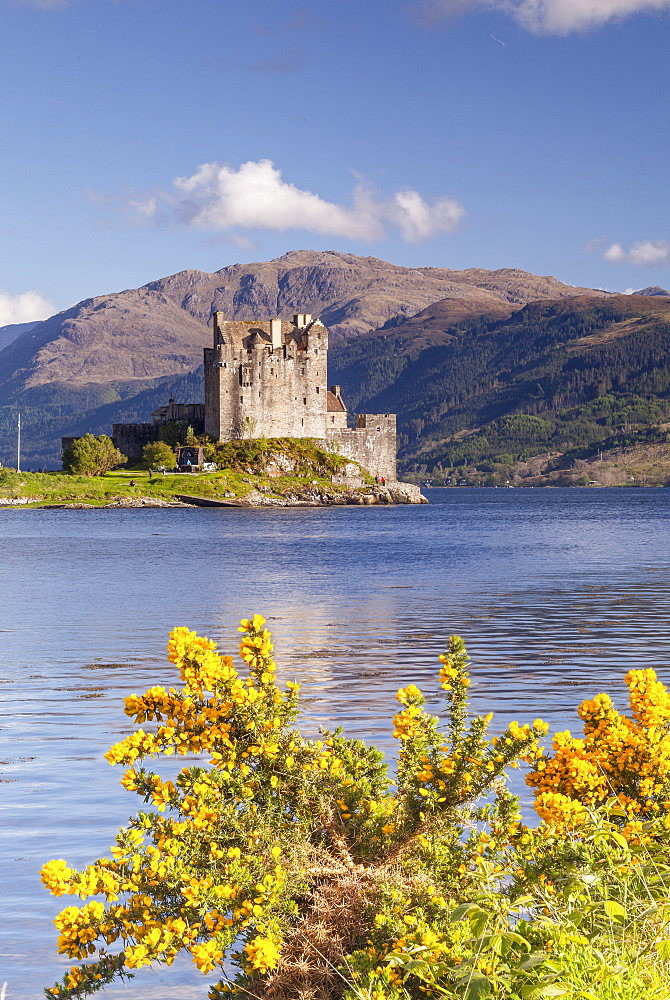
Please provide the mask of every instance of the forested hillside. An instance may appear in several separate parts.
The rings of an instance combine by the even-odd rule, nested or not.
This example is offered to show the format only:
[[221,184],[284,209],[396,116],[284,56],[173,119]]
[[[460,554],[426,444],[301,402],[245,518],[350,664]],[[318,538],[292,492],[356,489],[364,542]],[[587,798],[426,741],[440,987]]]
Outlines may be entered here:
[[670,417],[670,299],[635,295],[596,299],[585,296],[553,303],[531,303],[507,319],[483,318],[437,330],[432,315],[427,316],[422,340],[423,314],[377,338],[348,345],[337,357],[333,376],[342,386],[354,408],[371,412],[398,412],[401,466],[406,473],[424,474],[465,469],[494,473],[540,453],[560,453],[564,466],[574,458],[643,441],[665,439],[664,421]]

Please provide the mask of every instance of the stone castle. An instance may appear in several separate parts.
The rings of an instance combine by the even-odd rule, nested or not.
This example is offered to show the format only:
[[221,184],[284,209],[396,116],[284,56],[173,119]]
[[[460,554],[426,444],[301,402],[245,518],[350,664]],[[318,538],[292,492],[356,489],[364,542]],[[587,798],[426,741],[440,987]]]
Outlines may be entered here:
[[321,446],[358,462],[373,475],[391,480],[396,479],[396,414],[357,415],[355,427],[349,428],[347,411],[338,386],[327,386],[328,331],[321,321],[308,314],[295,314],[292,323],[276,319],[249,322],[224,320],[224,313],[215,312],[213,318],[213,347],[204,351],[205,394],[204,429],[216,441],[263,437],[314,437]]
[[172,421],[187,422],[197,432],[204,430],[214,441],[225,442],[238,439],[284,437],[316,439],[316,445],[359,463],[373,475],[391,481],[396,479],[396,414],[364,414],[356,416],[353,428],[348,425],[348,414],[338,386],[327,386],[328,331],[321,321],[308,314],[295,314],[292,322],[274,319],[247,322],[225,320],[222,311],[213,313],[213,347],[204,349],[205,404],[178,404],[172,400],[151,414],[152,422],[141,424],[114,424],[112,437],[116,446],[132,460],[140,457],[145,443],[158,439],[161,426]]

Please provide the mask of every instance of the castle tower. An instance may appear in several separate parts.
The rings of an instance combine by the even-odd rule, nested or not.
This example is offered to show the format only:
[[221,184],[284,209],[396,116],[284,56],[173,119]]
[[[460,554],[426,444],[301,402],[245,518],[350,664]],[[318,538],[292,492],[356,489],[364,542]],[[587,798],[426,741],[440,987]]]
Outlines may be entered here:
[[295,314],[292,323],[276,319],[260,321],[225,321],[222,311],[213,314],[213,347],[204,349],[205,399],[205,431],[216,441],[266,437],[301,437],[324,438],[327,426],[327,384],[328,332],[321,322],[308,314]]

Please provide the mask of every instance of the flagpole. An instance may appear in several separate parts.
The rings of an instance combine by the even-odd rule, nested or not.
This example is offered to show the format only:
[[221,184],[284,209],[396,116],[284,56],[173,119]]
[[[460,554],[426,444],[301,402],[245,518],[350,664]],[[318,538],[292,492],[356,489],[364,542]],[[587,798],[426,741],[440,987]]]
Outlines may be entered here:
[[21,438],[21,416],[19,411],[18,415],[17,430],[17,472],[20,472],[20,460]]

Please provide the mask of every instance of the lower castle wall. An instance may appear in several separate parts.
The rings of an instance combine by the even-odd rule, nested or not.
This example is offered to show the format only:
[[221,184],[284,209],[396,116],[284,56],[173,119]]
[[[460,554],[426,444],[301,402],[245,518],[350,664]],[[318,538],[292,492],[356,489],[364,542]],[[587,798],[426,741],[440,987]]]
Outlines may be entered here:
[[381,414],[377,415],[365,414],[357,416],[357,428],[338,428],[328,429],[326,437],[320,444],[327,450],[334,451],[343,456],[359,463],[372,475],[392,482],[396,480],[396,420],[394,414]]
[[137,423],[131,424],[117,423],[113,425],[112,442],[131,462],[141,458],[145,444],[159,440],[160,425],[148,423]]

